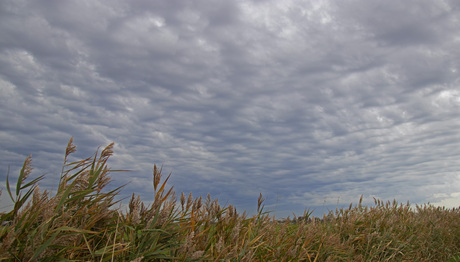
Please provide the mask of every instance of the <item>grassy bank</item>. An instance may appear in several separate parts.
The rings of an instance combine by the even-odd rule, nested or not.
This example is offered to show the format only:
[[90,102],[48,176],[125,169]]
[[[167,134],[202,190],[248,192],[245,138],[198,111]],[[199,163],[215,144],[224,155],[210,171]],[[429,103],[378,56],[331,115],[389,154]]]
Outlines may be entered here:
[[427,205],[423,206],[376,201],[373,207],[362,206],[360,200],[357,205],[332,212],[321,220],[309,219],[310,213],[305,212],[304,219],[277,221],[263,210],[263,195],[258,198],[258,214],[253,216],[238,213],[232,205],[222,206],[210,196],[203,198],[182,193],[176,196],[175,192],[166,186],[169,177],[163,177],[160,169],[154,166],[153,181],[155,201],[147,207],[139,197],[133,194],[126,212],[117,209],[115,198],[122,188],[107,190],[111,173],[122,170],[110,170],[106,163],[112,153],[113,143],[91,157],[68,164],[68,156],[76,150],[71,139],[66,149],[64,164],[58,188],[54,193],[39,190],[38,184],[43,177],[31,179],[30,156],[26,160],[14,187],[7,177],[7,188],[1,197],[10,197],[15,205],[10,212],[2,214],[0,219],[5,222],[0,228],[0,260],[13,261],[55,261],[59,260],[76,261],[460,261],[460,209],[448,209]]

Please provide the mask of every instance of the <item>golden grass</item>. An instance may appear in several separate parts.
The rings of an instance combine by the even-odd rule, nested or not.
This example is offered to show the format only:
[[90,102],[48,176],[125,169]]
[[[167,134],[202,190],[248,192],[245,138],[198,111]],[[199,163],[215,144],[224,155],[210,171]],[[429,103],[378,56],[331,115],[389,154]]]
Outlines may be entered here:
[[322,220],[310,219],[311,212],[306,211],[302,220],[278,222],[263,209],[263,196],[258,196],[258,214],[249,217],[244,213],[240,215],[232,205],[222,206],[209,195],[204,199],[181,193],[178,200],[174,191],[166,186],[169,176],[163,179],[162,170],[154,165],[153,176],[154,202],[146,207],[138,195],[132,194],[127,211],[123,212],[117,208],[115,198],[122,188],[105,190],[110,181],[110,173],[122,170],[110,170],[107,166],[107,161],[112,154],[113,143],[91,157],[68,164],[68,156],[76,150],[71,138],[66,149],[63,167],[57,192],[40,191],[38,184],[42,177],[28,181],[31,173],[31,158],[27,157],[13,190],[7,175],[7,193],[14,203],[13,210],[1,215],[0,220],[9,222],[0,227],[0,260],[11,261],[55,261],[59,260],[76,261],[460,261],[460,208],[449,209],[425,205],[412,207],[408,204],[386,203],[376,200],[373,207],[362,206],[361,199],[358,204],[347,209],[339,209],[325,216]]

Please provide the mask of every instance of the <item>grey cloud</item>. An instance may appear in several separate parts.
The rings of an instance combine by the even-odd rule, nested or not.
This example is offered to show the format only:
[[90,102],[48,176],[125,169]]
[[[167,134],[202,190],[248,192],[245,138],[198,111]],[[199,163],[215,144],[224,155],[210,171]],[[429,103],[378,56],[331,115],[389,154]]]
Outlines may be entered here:
[[123,197],[134,191],[151,199],[151,171],[154,163],[163,165],[165,173],[173,172],[171,181],[177,190],[204,195],[208,193],[243,210],[254,211],[259,191],[267,197],[267,208],[275,209],[280,216],[302,213],[306,207],[315,208],[318,214],[336,206],[356,202],[362,193],[370,204],[373,196],[421,203],[434,199],[440,203],[456,196],[454,172],[458,143],[459,94],[457,90],[458,53],[452,34],[458,12],[450,2],[389,3],[384,5],[365,1],[309,3],[298,1],[189,2],[177,1],[92,2],[6,1],[0,7],[0,69],[1,171],[11,164],[18,168],[27,154],[32,153],[38,172],[52,173],[44,184],[52,187],[59,172],[66,143],[72,135],[79,150],[74,158],[87,157],[100,145],[116,142],[112,167],[134,170],[125,174],[114,174],[115,185],[127,184]]
[[341,3],[337,9],[340,17],[342,12],[348,17],[356,21],[354,25],[362,28],[378,41],[384,44],[404,46],[435,43],[446,37],[441,31],[452,29],[452,19],[453,15],[457,15],[455,5],[445,1],[439,1],[434,4],[429,1],[407,1],[403,3],[396,1],[389,3],[358,1],[353,1],[346,4]]

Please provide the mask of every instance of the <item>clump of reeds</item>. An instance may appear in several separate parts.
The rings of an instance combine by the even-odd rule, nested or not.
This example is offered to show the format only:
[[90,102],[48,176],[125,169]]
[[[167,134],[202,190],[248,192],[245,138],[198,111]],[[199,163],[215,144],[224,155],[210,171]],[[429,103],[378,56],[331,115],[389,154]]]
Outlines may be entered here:
[[107,192],[102,191],[110,181],[109,168],[105,165],[112,152],[113,143],[106,147],[99,155],[72,163],[67,163],[67,157],[76,150],[70,139],[66,152],[63,169],[57,191],[52,196],[48,190],[41,192],[38,185],[42,177],[37,178],[27,183],[26,182],[31,170],[30,156],[25,160],[13,193],[7,175],[7,191],[14,204],[13,210],[1,216],[1,220],[12,222],[9,226],[2,227],[0,233],[1,246],[0,258],[21,261],[40,261],[46,259],[51,260],[63,258],[70,259],[92,259],[105,248],[111,247],[112,242],[109,238],[118,219],[115,211],[110,208],[117,202],[113,201],[120,188]]
[[43,177],[36,178],[28,182],[31,171],[31,157],[26,158],[14,188],[10,184],[9,175],[6,182],[8,195],[15,204],[12,210],[1,215],[0,220],[4,222],[0,228],[0,260],[17,261],[52,261],[61,260],[84,261],[449,261],[460,261],[460,209],[439,208],[429,205],[410,207],[409,203],[405,205],[376,200],[373,207],[362,206],[361,198],[358,205],[332,212],[322,219],[312,218],[308,209],[302,219],[277,221],[264,208],[262,194],[257,201],[258,213],[253,216],[238,213],[232,205],[222,206],[208,194],[205,198],[181,193],[177,200],[172,187],[166,187],[169,176],[163,180],[162,169],[154,165],[153,172],[154,202],[147,206],[133,193],[126,211],[116,208],[115,197],[123,187],[110,190],[105,189],[110,182],[110,173],[117,170],[110,170],[107,166],[107,161],[112,154],[113,143],[91,157],[76,162],[68,163],[68,156],[76,150],[71,138],[66,149],[63,167],[57,192],[40,191],[38,184]]

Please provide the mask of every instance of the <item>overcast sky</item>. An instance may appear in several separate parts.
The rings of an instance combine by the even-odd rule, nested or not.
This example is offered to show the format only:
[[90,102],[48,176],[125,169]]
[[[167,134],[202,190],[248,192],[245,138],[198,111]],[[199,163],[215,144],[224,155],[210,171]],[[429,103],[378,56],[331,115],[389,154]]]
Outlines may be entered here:
[[113,174],[113,185],[127,184],[120,197],[128,197],[135,191],[146,201],[152,200],[152,164],[163,165],[164,174],[172,172],[171,183],[178,192],[192,193],[196,196],[210,194],[224,204],[233,204],[241,211],[255,212],[259,192],[266,198],[265,209],[280,217],[299,215],[307,208],[319,215],[331,209],[357,202],[362,194],[366,203],[373,203],[373,198],[459,207],[460,200],[460,1],[278,1],[179,0],[157,1],[99,1],[1,0],[0,8],[0,185],[3,190],[0,208],[11,209],[5,189],[6,173],[10,165],[10,177],[15,181],[26,155],[33,154],[34,177],[46,174],[40,188],[55,189],[60,175],[65,148],[72,135],[78,150],[74,159],[91,156],[99,147],[115,142],[115,152],[109,163],[112,168],[130,169],[134,171]]

